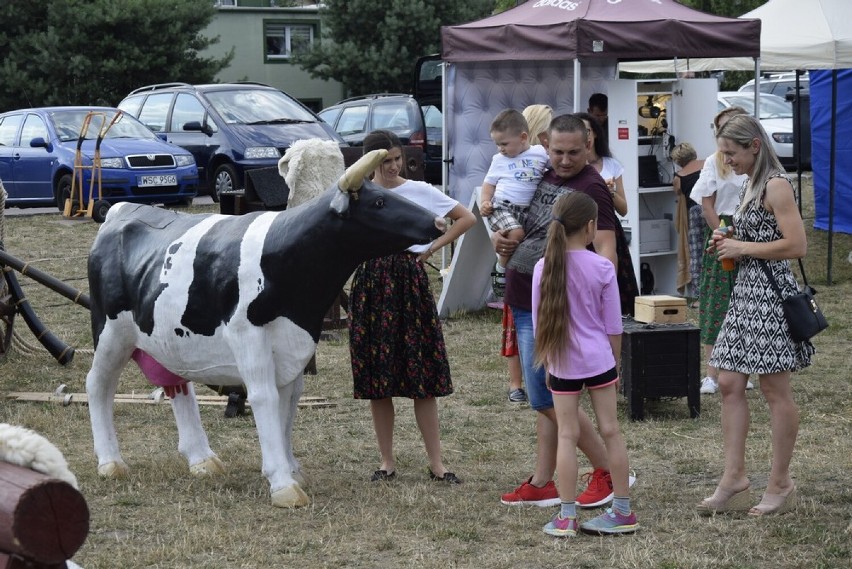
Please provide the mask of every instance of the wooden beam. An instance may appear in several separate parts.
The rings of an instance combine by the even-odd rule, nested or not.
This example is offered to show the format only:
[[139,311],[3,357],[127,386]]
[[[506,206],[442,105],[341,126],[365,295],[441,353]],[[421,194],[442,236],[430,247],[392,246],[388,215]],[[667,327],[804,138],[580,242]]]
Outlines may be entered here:
[[[84,393],[28,392],[10,392],[3,395],[5,399],[16,401],[49,402],[65,406],[74,403],[88,405],[88,395]],[[127,394],[115,394],[114,403],[127,403],[156,405],[170,401],[167,397],[163,397],[151,394],[139,393],[131,393]],[[326,397],[310,396],[302,396],[298,404],[299,408],[335,407],[336,403],[330,402]],[[227,406],[228,396],[208,395],[195,395],[199,405],[212,405]],[[248,400],[245,405],[250,406]]]

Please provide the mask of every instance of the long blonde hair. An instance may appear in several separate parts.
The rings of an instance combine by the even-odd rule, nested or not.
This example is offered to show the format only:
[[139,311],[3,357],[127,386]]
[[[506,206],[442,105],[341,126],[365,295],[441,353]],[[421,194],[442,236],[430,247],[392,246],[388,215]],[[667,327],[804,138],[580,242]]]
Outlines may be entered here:
[[749,148],[755,139],[760,143],[753,168],[748,180],[745,193],[738,209],[742,212],[746,210],[750,202],[758,198],[770,176],[776,173],[785,171],[773,149],[769,138],[758,119],[748,115],[738,115],[733,117],[724,124],[717,134],[717,138],[724,138],[743,148]]
[[[740,106],[735,105],[726,108],[718,112],[714,118],[714,128],[717,136],[722,127],[731,117],[743,114],[748,114],[746,110]],[[716,169],[721,178],[729,178],[733,172],[730,166],[726,164],[724,158],[718,150],[715,154]]]
[[537,324],[535,336],[535,357],[537,365],[560,362],[564,354],[564,347],[569,335],[570,305],[566,292],[567,272],[570,268],[565,254],[568,237],[584,230],[589,222],[597,219],[597,204],[590,196],[578,191],[573,191],[559,197],[552,209],[552,220],[548,228],[543,267],[540,283],[540,302],[537,313]]
[[543,104],[534,104],[526,107],[522,113],[528,124],[528,131],[530,144],[540,144],[539,135],[547,132],[553,115],[552,109],[549,105]]

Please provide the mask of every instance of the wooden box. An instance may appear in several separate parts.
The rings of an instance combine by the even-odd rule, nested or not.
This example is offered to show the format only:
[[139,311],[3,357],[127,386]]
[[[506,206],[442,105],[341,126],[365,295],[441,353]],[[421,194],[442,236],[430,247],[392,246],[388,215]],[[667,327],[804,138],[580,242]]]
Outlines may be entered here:
[[635,314],[634,319],[639,322],[650,323],[667,323],[678,324],[686,322],[686,312],[687,307],[685,298],[666,295],[651,295],[647,296],[638,296],[635,300]]

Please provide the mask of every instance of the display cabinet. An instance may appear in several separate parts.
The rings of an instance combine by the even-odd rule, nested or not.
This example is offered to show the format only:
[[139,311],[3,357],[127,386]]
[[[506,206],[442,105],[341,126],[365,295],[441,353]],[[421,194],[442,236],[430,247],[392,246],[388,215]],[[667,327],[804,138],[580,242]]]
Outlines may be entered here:
[[674,224],[676,199],[672,187],[673,174],[677,169],[669,157],[672,147],[679,142],[689,142],[695,147],[699,158],[705,158],[716,150],[712,122],[717,110],[717,79],[656,80],[652,81],[617,79],[605,83],[609,99],[608,120],[609,149],[624,167],[623,181],[629,212],[620,220],[630,238],[630,250],[642,294],[676,294],[677,256],[677,235]]

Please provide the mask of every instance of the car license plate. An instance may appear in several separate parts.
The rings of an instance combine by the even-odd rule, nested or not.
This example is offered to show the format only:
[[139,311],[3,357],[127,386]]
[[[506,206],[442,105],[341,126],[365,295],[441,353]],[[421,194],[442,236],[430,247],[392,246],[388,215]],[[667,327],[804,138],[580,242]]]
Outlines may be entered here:
[[177,180],[176,175],[147,175],[145,176],[140,176],[138,186],[141,187],[164,186],[172,186],[177,185]]

